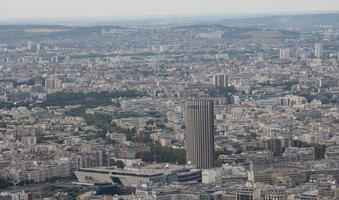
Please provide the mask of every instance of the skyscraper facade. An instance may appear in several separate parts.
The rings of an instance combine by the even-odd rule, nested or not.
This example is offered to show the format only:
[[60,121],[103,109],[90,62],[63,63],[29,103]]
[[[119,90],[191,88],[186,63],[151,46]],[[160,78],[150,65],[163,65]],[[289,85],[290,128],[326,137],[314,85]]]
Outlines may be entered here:
[[214,143],[213,126],[214,122],[213,113],[213,101],[209,100],[197,100],[195,101],[190,101],[186,103],[186,149],[187,153],[186,162],[195,165],[200,169],[214,168]]
[[215,88],[224,88],[228,87],[228,76],[224,74],[218,74],[214,75],[214,82]]
[[289,59],[290,57],[290,49],[288,48],[281,48],[280,51],[280,59]]
[[315,49],[314,54],[316,58],[321,58],[323,54],[323,47],[321,43],[316,43],[315,45]]

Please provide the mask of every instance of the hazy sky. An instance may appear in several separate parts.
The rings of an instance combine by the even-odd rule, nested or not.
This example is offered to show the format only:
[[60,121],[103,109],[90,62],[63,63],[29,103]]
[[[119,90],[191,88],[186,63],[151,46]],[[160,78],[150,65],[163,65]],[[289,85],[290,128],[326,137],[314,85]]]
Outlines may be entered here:
[[339,0],[0,0],[0,18],[4,19],[9,18],[21,18],[26,17],[30,18],[51,17],[81,17],[104,16],[141,15],[196,14],[201,14],[220,13],[224,14],[233,13],[251,13],[274,12],[318,11],[339,11]]

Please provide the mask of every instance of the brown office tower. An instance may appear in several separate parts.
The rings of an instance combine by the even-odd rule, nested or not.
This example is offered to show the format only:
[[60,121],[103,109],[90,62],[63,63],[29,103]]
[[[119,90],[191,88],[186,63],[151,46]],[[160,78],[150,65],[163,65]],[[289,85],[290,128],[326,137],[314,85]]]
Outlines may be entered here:
[[192,163],[190,164],[196,165],[197,168],[201,169],[214,168],[214,145],[213,124],[214,120],[213,111],[213,101],[209,100],[198,100],[196,101],[190,101],[186,103],[186,152],[187,150],[186,159],[187,163]]

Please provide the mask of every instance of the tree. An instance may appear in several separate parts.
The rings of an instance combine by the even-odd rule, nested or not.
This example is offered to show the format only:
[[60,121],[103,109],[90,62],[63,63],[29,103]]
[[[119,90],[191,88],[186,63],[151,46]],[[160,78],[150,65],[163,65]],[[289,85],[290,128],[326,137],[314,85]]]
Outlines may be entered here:
[[324,157],[326,149],[326,145],[318,144],[308,143],[296,140],[294,140],[293,143],[295,145],[292,145],[299,148],[310,147],[314,147],[315,153],[315,160],[325,159],[324,158]]
[[[164,147],[160,146],[161,145],[157,143],[156,146],[156,162],[161,163],[166,163],[181,164],[185,164],[186,162],[186,150],[184,149],[173,149],[168,147]],[[144,152],[144,161],[150,163],[154,161],[154,151],[153,146],[151,143],[148,145],[151,145],[151,151],[149,152]],[[138,159],[139,158],[141,157],[140,152],[137,153],[137,154]]]
[[225,149],[221,149],[223,150],[216,150],[215,153],[215,160],[217,160],[220,155],[231,155],[232,153],[232,151],[229,151]]
[[113,166],[117,166],[119,168],[123,169],[125,167],[124,163],[120,160],[115,161],[113,158],[110,162],[110,165]]
[[1,177],[0,178],[0,189],[2,189],[13,186],[14,185],[5,179]]
[[46,106],[58,106],[75,105],[79,105],[79,104],[90,107],[97,106],[102,106],[106,105],[115,104],[112,100],[112,99],[116,99],[120,97],[135,97],[143,95],[137,91],[133,90],[129,90],[127,91],[105,92],[92,92],[88,93],[80,92],[76,93],[64,92],[59,92],[47,95],[47,101],[41,105]]
[[117,144],[117,141],[108,137],[106,137],[106,144]]
[[0,121],[0,128],[6,128],[6,124],[3,120],[1,123]]

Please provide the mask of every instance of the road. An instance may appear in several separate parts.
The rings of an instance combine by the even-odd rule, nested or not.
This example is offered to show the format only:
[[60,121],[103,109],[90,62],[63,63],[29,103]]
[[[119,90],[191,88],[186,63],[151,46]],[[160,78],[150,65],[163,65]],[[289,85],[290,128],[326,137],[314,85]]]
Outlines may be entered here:
[[27,192],[32,191],[38,191],[51,186],[70,186],[72,183],[72,181],[65,181],[61,182],[45,183],[33,184],[21,186],[14,186],[4,190],[1,190],[1,192],[14,192],[23,191]]

